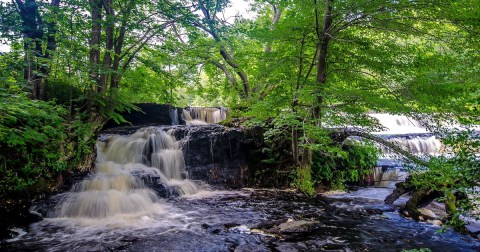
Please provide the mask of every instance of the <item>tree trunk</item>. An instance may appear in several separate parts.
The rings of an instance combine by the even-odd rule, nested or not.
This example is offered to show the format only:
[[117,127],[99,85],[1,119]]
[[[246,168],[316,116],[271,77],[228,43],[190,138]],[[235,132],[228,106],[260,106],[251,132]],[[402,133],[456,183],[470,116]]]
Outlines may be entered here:
[[[56,49],[56,24],[52,16],[47,22],[40,15],[38,3],[34,0],[27,0],[23,2],[20,0],[14,0],[22,22],[22,33],[24,36],[24,49],[25,53],[24,60],[24,79],[31,85],[31,93],[30,97],[33,99],[46,100],[46,95],[45,80],[48,76],[50,69],[48,65]],[[53,14],[57,13],[59,8],[60,0],[52,0],[49,6]],[[44,51],[44,35],[47,34],[46,49]]]
[[106,15],[105,17],[106,21],[105,31],[106,37],[105,51],[103,59],[103,65],[101,69],[101,72],[98,85],[99,87],[99,92],[106,92],[108,85],[109,76],[111,76],[112,54],[114,46],[114,36],[115,18],[115,14],[112,5],[112,0],[103,0],[103,4],[105,9]]
[[[279,22],[282,12],[282,11],[278,6],[273,3],[271,3],[273,11],[273,15],[271,21],[270,30],[273,31],[275,25]],[[268,42],[265,48],[265,52],[269,54],[272,50],[272,42]]]
[[[91,9],[92,27],[90,37],[91,37],[90,42],[90,53],[89,57],[90,65],[90,78],[98,85],[99,79],[99,73],[100,51],[101,31],[102,13],[101,15],[102,5],[102,0],[89,0],[90,5]],[[99,87],[97,87],[93,90],[97,91]]]
[[237,62],[235,60],[226,50],[223,46],[222,46],[220,50],[220,53],[223,58],[228,65],[235,69],[237,74],[240,78],[242,82],[243,89],[243,93],[244,97],[248,97],[249,95],[250,88],[248,78],[245,72],[241,70],[239,70],[239,66]]
[[314,0],[315,5],[316,25],[316,31],[318,40],[317,47],[318,56],[317,67],[317,71],[316,80],[319,85],[320,94],[317,94],[317,103],[314,108],[314,117],[317,121],[317,125],[320,126],[320,121],[322,112],[321,107],[323,103],[324,98],[322,93],[323,87],[327,80],[327,59],[328,47],[330,39],[331,38],[329,32],[331,28],[332,24],[332,14],[333,4],[334,0],[325,0],[325,8],[323,20],[323,28],[321,32],[319,24],[317,6],[317,0]]

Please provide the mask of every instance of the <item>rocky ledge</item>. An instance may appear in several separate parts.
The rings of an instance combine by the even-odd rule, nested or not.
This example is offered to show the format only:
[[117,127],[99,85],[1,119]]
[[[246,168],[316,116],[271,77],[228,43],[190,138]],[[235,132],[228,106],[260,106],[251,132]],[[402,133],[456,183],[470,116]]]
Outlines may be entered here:
[[[226,186],[230,188],[239,188],[246,185],[248,174],[247,158],[251,149],[243,131],[238,128],[231,128],[216,124],[192,126],[188,125],[162,126],[149,126],[152,127],[158,127],[174,136],[179,141],[184,154],[187,173],[190,179],[203,181],[211,185],[219,185]],[[110,136],[115,135],[129,135],[134,133],[142,127],[140,126],[128,126],[113,128],[103,131],[99,137],[99,141],[107,141]]]

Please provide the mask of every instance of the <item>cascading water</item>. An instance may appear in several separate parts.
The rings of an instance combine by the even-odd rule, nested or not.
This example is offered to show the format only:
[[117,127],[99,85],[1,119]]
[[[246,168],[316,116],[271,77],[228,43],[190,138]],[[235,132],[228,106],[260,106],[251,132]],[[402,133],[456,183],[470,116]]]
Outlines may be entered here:
[[[369,250],[386,247],[399,250],[422,247],[445,251],[478,251],[476,243],[468,237],[452,234],[445,238],[434,233],[438,229],[400,218],[382,203],[390,188],[369,188],[357,191],[351,195],[344,195],[330,203],[326,201],[303,198],[294,192],[271,190],[244,190],[239,192],[205,191],[196,194],[197,186],[187,179],[183,154],[171,132],[166,132],[161,128],[142,128],[131,136],[102,136],[97,143],[97,163],[95,173],[75,186],[70,192],[58,196],[63,199],[51,216],[29,226],[28,232],[19,231],[19,236],[9,241],[8,251],[238,251],[303,250],[314,251],[335,249],[344,251]],[[311,230],[294,233],[268,233],[285,223],[272,228],[267,225],[288,219],[298,222],[322,223]],[[179,194],[192,196],[173,199],[159,199],[154,191],[145,187],[152,181],[170,188]],[[381,169],[376,170],[380,180],[394,178]],[[176,135],[180,135],[177,127],[169,127],[177,130]],[[203,158],[209,159],[208,155],[202,154]],[[190,126],[180,126],[190,130]]]
[[172,125],[179,125],[179,120],[177,108],[172,108],[170,111],[170,115],[172,123]]
[[384,113],[370,113],[369,116],[377,119],[381,125],[387,129],[385,130],[371,133],[378,134],[396,135],[407,134],[430,133],[425,127],[423,127],[421,123],[412,118],[402,115],[395,115]]
[[[371,113],[370,116],[376,119],[384,128],[382,131],[372,132],[372,134],[385,139],[398,145],[408,152],[421,157],[426,156],[434,156],[440,154],[445,150],[440,140],[434,136],[431,132],[418,121],[412,118],[402,115],[396,115],[376,113]],[[394,160],[399,156],[389,148],[379,144],[377,146],[381,151],[379,166],[387,166],[390,168],[382,167],[377,167],[374,171],[374,175],[375,186],[380,187],[393,187],[396,182],[402,180],[406,177],[406,172],[402,171],[401,167],[403,164]]]
[[[379,114],[368,114],[372,117],[376,118],[385,129],[384,131],[371,132],[374,134],[381,137],[386,138],[390,141],[393,142],[402,147],[406,150],[416,155],[437,155],[443,150],[443,146],[440,140],[438,139],[419,122],[411,118],[401,115]],[[379,146],[382,152],[382,158],[390,158],[394,153],[389,149],[383,146]]]
[[228,109],[224,108],[220,108],[198,107],[190,107],[183,110],[183,115],[184,119],[188,125],[198,125],[207,124],[218,123],[226,119],[228,111]]
[[158,199],[154,191],[145,187],[145,183],[139,177],[159,178],[156,182],[174,190],[179,195],[189,195],[198,192],[197,186],[191,181],[185,179],[186,175],[183,153],[174,137],[158,128],[144,128],[129,136],[113,136],[105,142],[97,142],[98,157],[95,173],[89,178],[76,185],[64,198],[53,213],[53,217],[79,217],[102,218],[119,214],[130,214],[134,213],[145,214],[154,211],[153,205]]

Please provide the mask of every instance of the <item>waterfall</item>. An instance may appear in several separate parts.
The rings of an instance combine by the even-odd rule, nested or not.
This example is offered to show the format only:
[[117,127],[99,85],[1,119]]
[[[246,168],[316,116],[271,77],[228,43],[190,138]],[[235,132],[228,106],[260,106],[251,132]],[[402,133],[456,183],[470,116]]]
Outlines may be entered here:
[[380,167],[375,167],[373,171],[374,186],[377,187],[394,187],[394,184],[405,179],[406,175],[406,173],[394,168],[392,170],[391,168],[387,169]]
[[172,125],[179,125],[179,121],[178,112],[177,108],[172,108],[170,111],[170,115],[172,123]]
[[197,186],[191,181],[186,179],[186,173],[183,153],[174,137],[158,128],[144,128],[129,136],[113,136],[105,142],[97,142],[97,162],[95,171],[90,177],[75,185],[72,189],[57,206],[52,217],[77,217],[100,218],[121,214],[145,214],[154,211],[154,203],[159,199],[153,190],[146,188],[145,183],[140,177],[146,177],[155,179],[166,187],[173,188],[179,196],[197,193]]
[[[442,150],[443,146],[439,139],[434,136],[426,137],[414,136],[416,137],[407,138],[397,137],[389,138],[388,140],[397,144],[402,147],[406,150],[414,154],[423,155],[421,154],[435,155],[439,154]],[[394,153],[388,148],[381,146],[381,150],[383,154],[387,156]]]
[[[376,118],[385,129],[382,131],[372,132],[372,133],[381,137],[385,137],[390,141],[395,143],[411,153],[418,155],[439,155],[443,150],[443,146],[440,140],[437,138],[418,121],[412,118],[402,115],[395,115],[383,113],[373,113],[368,115],[374,118]],[[387,158],[395,154],[390,149],[385,147],[386,146],[378,145],[382,152],[383,156]]]
[[[381,131],[371,133],[396,144],[412,154],[419,156],[424,156],[428,155],[432,156],[441,154],[444,150],[443,145],[440,140],[433,135],[422,123],[410,117],[402,115],[395,115],[383,113],[373,113],[368,115],[378,120],[379,124],[385,128]],[[406,173],[400,168],[403,164],[393,161],[399,157],[395,152],[381,144],[375,144],[381,151],[380,159],[378,164],[384,163],[388,164],[384,167],[375,167],[373,175],[376,187],[392,187],[398,181],[405,179]]]
[[376,134],[387,134],[392,135],[407,134],[430,133],[421,123],[412,118],[402,115],[395,115],[384,113],[372,113],[368,115],[377,119],[381,125],[387,129],[382,131],[372,133]]
[[207,124],[218,123],[226,119],[228,113],[228,109],[224,108],[219,108],[197,107],[190,107],[183,110],[183,115],[186,122],[190,125],[198,125]]

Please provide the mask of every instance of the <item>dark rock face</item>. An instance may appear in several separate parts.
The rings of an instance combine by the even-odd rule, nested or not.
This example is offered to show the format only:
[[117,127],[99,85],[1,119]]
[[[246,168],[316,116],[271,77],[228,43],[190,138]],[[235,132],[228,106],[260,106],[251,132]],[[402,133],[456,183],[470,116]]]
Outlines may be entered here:
[[108,121],[106,125],[103,128],[104,130],[113,128],[118,127],[131,125],[136,126],[167,125],[172,125],[185,124],[185,123],[181,116],[182,110],[181,108],[177,108],[171,105],[165,105],[150,103],[140,103],[135,105],[139,107],[142,111],[132,111],[129,113],[120,113],[129,123],[124,123],[118,124],[112,120]]
[[244,133],[239,128],[228,128],[220,125],[212,124],[211,125],[193,126],[178,126],[164,129],[167,130],[172,130],[177,140],[182,140],[185,161],[190,179],[201,180],[213,185],[225,185],[232,188],[238,188],[243,186],[246,182],[248,167],[246,160],[247,149],[244,143],[245,139]]

